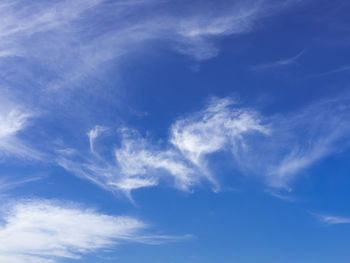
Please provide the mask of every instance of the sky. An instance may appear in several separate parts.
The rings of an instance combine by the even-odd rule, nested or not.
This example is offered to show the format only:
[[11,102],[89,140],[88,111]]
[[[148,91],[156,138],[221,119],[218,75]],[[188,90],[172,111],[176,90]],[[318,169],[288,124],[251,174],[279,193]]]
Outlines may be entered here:
[[350,162],[350,48],[350,2],[342,0],[82,0],[1,0],[0,8],[0,263],[243,263],[350,262]]

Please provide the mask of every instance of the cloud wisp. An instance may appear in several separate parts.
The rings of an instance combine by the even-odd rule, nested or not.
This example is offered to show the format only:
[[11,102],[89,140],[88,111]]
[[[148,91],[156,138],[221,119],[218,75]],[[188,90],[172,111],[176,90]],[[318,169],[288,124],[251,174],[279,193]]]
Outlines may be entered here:
[[[43,1],[30,2],[18,0],[16,1],[4,1],[0,6],[0,16],[4,18],[0,28],[0,70],[1,82],[12,88],[11,95],[41,111],[45,111],[46,116],[55,117],[61,113],[53,105],[69,96],[71,90],[90,86],[87,80],[92,80],[112,65],[116,69],[120,60],[139,53],[147,53],[149,47],[170,50],[186,55],[197,61],[213,58],[219,54],[220,48],[218,41],[224,37],[237,35],[250,32],[260,18],[272,15],[286,7],[287,1],[260,0],[240,1],[224,1],[219,3],[203,5],[201,1],[181,1],[175,2],[151,0],[139,1],[105,1],[101,0]],[[158,185],[160,181],[170,179],[178,189],[188,190],[205,178],[218,185],[206,163],[208,156],[227,147],[234,149],[245,146],[243,137],[251,132],[264,133],[263,128],[252,111],[238,110],[230,112],[228,102],[221,101],[222,105],[215,105],[187,119],[178,120],[173,126],[167,144],[160,147],[127,130],[119,134],[123,137],[121,147],[114,150],[114,162],[103,160],[96,151],[97,138],[103,134],[105,128],[101,126],[89,132],[90,151],[95,156],[80,153],[72,159],[67,157],[67,149],[60,149],[62,154],[58,158],[54,149],[46,149],[40,152],[24,142],[20,135],[28,125],[34,116],[27,108],[0,109],[0,149],[6,154],[33,159],[44,160],[43,155],[47,154],[65,168],[107,188],[114,188],[129,192],[133,189]],[[210,145],[205,143],[205,136],[213,136]],[[224,126],[224,130],[215,129],[215,125]],[[180,5],[182,12],[177,12]],[[79,104],[78,100],[73,103]]]
[[33,147],[27,144],[23,138],[22,139],[20,133],[23,132],[30,122],[30,120],[34,117],[34,113],[28,109],[18,104],[11,102],[7,98],[3,96],[0,101],[0,157],[17,156],[15,157],[34,160],[38,160],[42,159],[42,154]]
[[216,191],[220,189],[220,184],[217,176],[211,168],[213,155],[220,152],[231,156],[233,164],[244,173],[258,175],[263,178],[270,187],[290,190],[294,179],[316,163],[329,156],[347,149],[350,145],[346,135],[350,132],[349,99],[344,97],[322,101],[291,114],[265,116],[257,111],[242,106],[230,98],[212,99],[205,108],[178,119],[171,125],[168,140],[161,144],[153,142],[132,129],[119,129],[120,146],[110,149],[113,153],[112,158],[104,158],[95,147],[97,137],[104,135],[107,128],[102,126],[95,126],[88,134],[90,152],[85,153],[78,149],[65,148],[54,151],[47,149],[40,152],[36,147],[27,144],[21,135],[34,114],[22,107],[8,104],[0,108],[0,146],[2,157],[13,156],[27,159],[45,161],[44,156],[51,156],[49,159],[76,175],[87,179],[108,190],[121,191],[131,198],[131,192],[135,189],[158,186],[162,181],[184,191],[190,191],[204,180],[210,181]]
[[270,116],[268,119],[270,130],[269,136],[260,137],[259,140],[253,138],[250,142],[251,148],[247,147],[236,159],[239,165],[245,170],[257,174],[263,175],[266,179],[267,184],[272,187],[291,190],[291,184],[298,175],[302,174],[310,167],[325,158],[331,155],[337,154],[349,148],[350,144],[348,136],[350,130],[349,113],[349,99],[346,95],[342,98],[328,99],[310,105],[293,113],[287,114]]
[[90,145],[90,150],[93,154],[94,150],[94,142],[101,134],[107,130],[108,129],[102,126],[96,126],[96,127],[88,132],[89,141]]
[[0,249],[0,258],[1,262],[15,263],[25,263],[29,262],[38,263],[52,263],[61,258],[82,259],[84,255],[107,249],[113,249],[116,245],[133,242],[149,244],[158,244],[169,241],[177,240],[189,237],[175,237],[158,235],[147,235],[144,230],[149,226],[137,219],[126,216],[115,216],[103,214],[93,210],[84,208],[76,204],[69,205],[47,200],[24,200],[5,207],[1,217],[0,230],[0,240],[2,245]]
[[154,144],[149,140],[142,138],[137,131],[129,129],[120,129],[119,133],[121,141],[120,146],[114,149],[113,161],[109,161],[97,154],[92,158],[75,157],[60,155],[57,160],[58,164],[77,175],[88,179],[107,189],[115,191],[122,191],[129,196],[131,191],[140,188],[157,186],[161,182],[171,181],[176,188],[188,191],[205,179],[212,183],[216,190],[220,189],[217,176],[211,168],[213,155],[220,152],[228,155],[241,173],[259,176],[264,179],[269,187],[280,189],[291,190],[291,184],[297,176],[322,159],[347,149],[350,145],[347,136],[350,130],[348,98],[321,101],[292,114],[265,116],[251,109],[243,107],[230,98],[214,99],[202,110],[188,115],[175,121],[171,127],[168,141],[160,145]]
[[350,218],[348,217],[343,217],[332,215],[326,215],[322,214],[310,213],[314,216],[321,222],[327,225],[347,224],[350,224]]
[[328,71],[316,74],[311,75],[310,77],[312,78],[316,78],[330,75],[337,73],[348,71],[350,70],[350,65],[345,65],[347,66],[344,66]]
[[225,151],[237,154],[245,146],[245,137],[256,133],[267,134],[269,129],[263,125],[258,113],[252,110],[237,107],[236,103],[230,98],[219,99],[213,98],[205,109],[194,113],[184,118],[179,119],[172,125],[168,142],[163,146],[154,144],[142,137],[137,131],[123,128],[119,130],[121,142],[120,146],[114,150],[115,158],[113,162],[108,162],[99,155],[87,159],[77,155],[73,158],[62,153],[57,160],[58,164],[74,174],[88,179],[107,189],[121,191],[131,197],[130,192],[138,188],[153,187],[164,181],[171,179],[171,184],[179,189],[187,191],[198,184],[204,179],[208,180],[214,185],[214,189],[219,189],[220,187],[216,180],[215,176],[207,165],[210,155],[216,152]]
[[291,65],[295,63],[305,52],[305,50],[303,50],[296,55],[290,58],[278,60],[273,62],[261,64],[256,65],[251,68],[254,71],[260,71],[271,70],[271,69],[283,67]]
[[200,169],[202,173],[207,174],[211,177],[206,166],[206,156],[225,149],[234,153],[245,147],[245,137],[255,133],[266,134],[270,131],[264,126],[258,113],[249,109],[237,107],[236,103],[230,98],[223,99],[213,99],[211,103],[203,110],[190,115],[189,117],[177,120],[172,127],[170,141],[181,153],[184,157]]
[[[285,3],[271,0],[227,1],[222,5],[209,6],[202,5],[200,1],[177,1],[173,2],[149,0],[145,1],[114,1],[92,0],[84,1],[80,0],[64,1],[41,1],[31,2],[19,0],[15,1],[4,1],[0,7],[0,16],[4,18],[0,28],[0,35],[2,39],[0,46],[0,60],[1,78],[4,83],[33,83],[22,89],[29,89],[33,94],[37,94],[38,90],[53,91],[70,89],[87,86],[86,80],[95,79],[102,74],[102,69],[115,68],[120,61],[128,56],[135,56],[138,52],[147,53],[150,46],[159,47],[181,53],[199,61],[209,59],[218,55],[221,50],[217,40],[224,37],[246,33],[254,29],[255,22],[265,16],[272,15],[285,7]],[[177,13],[176,3],[182,6],[182,11]],[[47,74],[38,76],[38,70]],[[21,61],[21,67],[16,66],[18,61]]]

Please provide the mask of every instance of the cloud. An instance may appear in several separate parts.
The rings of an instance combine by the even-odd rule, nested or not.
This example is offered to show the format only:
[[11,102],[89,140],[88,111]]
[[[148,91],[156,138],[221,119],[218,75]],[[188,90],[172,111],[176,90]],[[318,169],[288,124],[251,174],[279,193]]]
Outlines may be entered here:
[[276,149],[273,159],[273,163],[268,170],[268,175],[270,176],[269,183],[273,186],[282,187],[287,185],[297,175],[302,171],[330,155],[339,153],[347,149],[349,145],[348,135],[350,131],[349,110],[349,98],[345,93],[343,98],[328,99],[311,105],[298,112],[292,114],[286,118],[280,116],[274,119],[275,133],[272,135],[276,142],[270,142],[271,147]]
[[332,155],[338,154],[350,147],[348,136],[350,131],[349,100],[349,96],[343,93],[343,97],[339,97],[316,102],[290,113],[281,113],[263,117],[265,124],[269,129],[269,133],[262,136],[258,133],[253,136],[245,136],[245,147],[241,147],[233,159],[243,173],[263,177],[269,187],[283,189],[288,191],[292,190],[292,185],[296,178],[305,173],[308,169],[322,160]]
[[329,225],[344,224],[349,224],[350,222],[350,218],[346,217],[342,217],[331,215],[323,215],[312,213],[312,215],[313,215],[319,219],[322,222]]
[[107,130],[105,127],[101,126],[95,126],[94,129],[93,129],[88,132],[90,147],[90,151],[93,152],[94,152],[94,142],[97,137],[101,135],[101,133],[102,133]]
[[172,126],[171,133],[171,143],[175,146],[190,160],[197,165],[201,162],[201,158],[206,155],[223,149],[226,145],[231,144],[235,147],[241,144],[245,144],[242,140],[245,133],[254,132],[268,133],[268,129],[261,124],[261,121],[257,113],[248,109],[235,107],[235,102],[228,97],[223,99],[213,99],[211,103],[202,111],[192,114],[188,118],[180,119]]
[[185,158],[189,160],[200,169],[203,173],[207,174],[212,181],[215,181],[207,170],[205,166],[207,156],[216,152],[225,150],[226,149],[234,153],[238,152],[240,148],[245,147],[245,136],[251,134],[257,133],[268,134],[268,128],[263,125],[259,115],[254,111],[236,106],[233,100],[229,98],[222,99],[213,99],[206,109],[190,115],[188,118],[180,119],[172,126],[170,142],[182,153]]
[[[205,60],[217,56],[219,53],[219,47],[216,45],[214,40],[220,37],[239,34],[252,30],[254,23],[266,10],[266,6],[263,5],[261,1],[251,1],[246,3],[240,2],[231,6],[226,10],[220,14],[214,15],[210,14],[210,12],[202,14],[200,13],[193,16],[185,17],[181,18],[179,23],[174,30],[178,35],[174,40],[178,42],[175,46],[178,52],[191,56],[197,60]],[[268,5],[267,2],[264,3]]]
[[[182,189],[186,190],[197,181],[193,169],[191,169],[177,152],[171,149],[163,150],[158,150],[147,142],[145,139],[139,137],[136,131],[124,129],[122,132],[122,146],[115,150],[116,159],[122,174],[127,177],[120,182],[119,187],[127,189],[132,189],[132,187],[141,183],[142,181],[145,186],[152,186],[158,183],[157,174],[156,170],[162,170],[173,176],[176,186]],[[139,176],[147,176],[147,179]],[[155,177],[151,178],[154,173]]]
[[189,187],[196,184],[198,179],[194,169],[185,161],[181,155],[173,149],[160,149],[143,138],[134,130],[124,128],[119,130],[119,135],[121,139],[121,145],[114,150],[115,155],[113,161],[109,162],[97,153],[92,156],[85,158],[80,154],[66,156],[62,154],[58,157],[57,162],[62,167],[76,175],[87,179],[106,189],[114,191],[121,191],[131,198],[130,192],[135,189],[147,187],[152,187],[158,185],[160,180],[167,178],[171,178],[177,188],[188,191]]
[[11,189],[15,188],[22,185],[40,180],[44,178],[44,176],[37,176],[33,177],[30,177],[19,180],[13,180],[13,178],[11,178],[11,180],[8,178],[1,178],[0,181],[0,191],[2,192]]
[[257,71],[261,71],[268,70],[276,68],[288,66],[295,63],[300,57],[304,54],[305,50],[303,50],[296,55],[290,58],[279,60],[272,62],[263,64],[259,64],[252,67],[252,70]]
[[8,205],[1,216],[0,233],[0,241],[2,245],[0,248],[0,259],[4,262],[12,263],[43,262],[56,262],[60,258],[81,259],[84,255],[100,251],[103,249],[110,249],[122,243],[136,242],[148,244],[157,244],[171,240],[178,240],[185,237],[180,238],[168,236],[147,235],[143,232],[148,226],[144,223],[134,218],[126,216],[114,216],[102,214],[93,210],[84,208],[75,204],[62,203],[45,200],[26,200]]
[[3,112],[1,112],[0,119],[0,138],[3,138],[10,137],[15,134],[22,129],[25,125],[27,121],[30,116],[30,114],[22,112],[16,109],[11,109],[11,110]]
[[22,106],[16,103],[10,101],[10,100],[3,96],[0,101],[0,149],[1,151],[0,156],[2,157],[13,156],[30,159],[37,160],[42,158],[42,155],[32,147],[27,144],[21,137],[20,134],[28,125],[30,120],[34,115],[34,113]]
[[85,11],[95,6],[103,1],[100,0],[95,0],[81,1],[83,0],[66,1],[47,3],[44,1],[40,1],[25,5],[21,8],[17,7],[23,3],[23,1],[5,1],[0,5],[0,11],[4,18],[4,23],[1,24],[0,31],[0,37],[7,37],[22,34],[29,36],[39,32],[45,32],[56,28],[62,25],[65,25],[76,18]]
[[[149,52],[149,48],[160,50],[167,49],[179,52],[199,61],[209,59],[219,55],[220,47],[217,40],[228,36],[241,34],[253,30],[256,22],[263,17],[272,15],[285,7],[284,2],[262,0],[240,1],[227,1],[218,5],[214,4],[203,5],[201,1],[110,1],[97,0],[45,1],[30,2],[21,0],[16,1],[3,1],[0,7],[0,16],[4,18],[0,28],[0,35],[2,40],[0,44],[0,65],[2,80],[6,83],[20,83],[26,94],[32,94],[37,102],[37,94],[44,90],[50,99],[44,96],[40,102],[46,105],[69,96],[67,93],[57,97],[57,90],[71,90],[77,88],[86,88],[94,80],[98,79],[107,69],[116,68],[127,57]],[[181,6],[181,12],[175,11]]]
[[[9,93],[27,107],[4,107],[0,109],[0,148],[4,150],[2,156],[9,154],[32,159],[44,159],[42,151],[34,150],[33,145],[26,143],[22,136],[25,129],[33,125],[34,112],[28,109],[36,108],[40,112],[45,112],[46,120],[63,118],[57,124],[65,127],[67,117],[62,115],[82,114],[79,110],[89,108],[91,112],[84,114],[89,116],[89,127],[95,117],[92,107],[86,107],[86,103],[92,104],[92,100],[83,103],[79,100],[86,93],[72,93],[77,88],[85,88],[86,92],[91,92],[96,95],[99,106],[106,101],[100,97],[109,92],[102,91],[109,85],[95,85],[91,83],[104,73],[113,65],[113,70],[118,67],[119,63],[130,56],[134,56],[140,52],[147,53],[150,48],[168,49],[185,54],[196,60],[203,60],[215,57],[220,50],[217,40],[226,36],[235,35],[251,31],[258,19],[273,14],[285,6],[274,1],[225,1],[214,8],[212,4],[203,5],[201,1],[179,1],[174,3],[167,1],[121,1],[113,2],[100,0],[44,1],[29,2],[21,0],[11,1],[4,0],[0,6],[0,16],[4,18],[0,28],[1,41],[0,46],[0,84],[8,86]],[[168,153],[158,154],[152,158],[159,158],[169,164],[174,155],[179,155],[169,148]],[[101,127],[90,132],[90,150],[95,152],[94,145],[95,139],[102,133]],[[181,6],[181,12],[177,12],[173,5]],[[179,181],[191,180],[187,174]],[[124,185],[130,185],[131,177]],[[142,181],[133,179],[138,185]],[[71,103],[59,103],[67,101],[68,97]],[[45,147],[41,142],[38,146]],[[45,151],[52,152],[52,148]],[[0,102],[6,102],[6,98]],[[43,126],[36,130],[40,131]]]
[[343,71],[348,71],[350,70],[350,66],[349,65],[345,65],[347,66],[344,66],[328,71],[316,74],[311,75],[310,77],[313,78],[321,77],[334,74],[336,73],[345,72]]
[[[149,137],[142,137],[138,131],[126,128],[119,129],[118,138],[110,137],[100,143],[109,143],[102,148],[108,150],[101,153],[95,149],[96,139],[105,127],[97,126],[88,133],[90,144],[90,152],[64,145],[51,153],[53,162],[75,175],[87,179],[105,189],[115,192],[123,192],[131,199],[131,192],[137,189],[157,186],[164,183],[184,191],[190,191],[205,181],[209,181],[215,191],[220,189],[219,177],[213,168],[213,158],[217,152],[224,154],[232,160],[229,166],[235,168],[234,177],[243,174],[260,177],[269,187],[288,191],[292,190],[292,185],[296,178],[306,172],[309,168],[330,156],[348,149],[350,141],[347,136],[350,132],[349,97],[344,93],[343,96],[314,103],[295,112],[267,115],[236,102],[231,98],[212,98],[208,104],[201,110],[186,115],[175,120],[169,128],[169,137],[163,142],[155,142]],[[119,142],[119,146],[113,146],[112,141]],[[21,125],[10,125],[10,127],[21,127]],[[108,136],[114,135],[109,132]]]
[[115,191],[122,191],[130,197],[130,192],[134,189],[157,186],[160,182],[170,180],[176,188],[186,191],[199,184],[203,179],[207,179],[218,189],[218,185],[214,176],[206,164],[211,154],[221,151],[238,152],[240,147],[245,147],[245,137],[257,133],[268,133],[268,129],[262,124],[258,114],[250,109],[238,108],[232,100],[228,98],[221,99],[213,98],[204,110],[196,112],[185,118],[179,119],[172,125],[169,141],[163,145],[152,144],[149,140],[141,137],[137,131],[125,128],[118,131],[122,143],[115,150],[115,161],[109,162],[97,154],[90,158],[82,158],[78,156],[74,158],[70,155],[66,158],[63,153],[56,161],[59,165],[79,176],[88,179],[104,188]]

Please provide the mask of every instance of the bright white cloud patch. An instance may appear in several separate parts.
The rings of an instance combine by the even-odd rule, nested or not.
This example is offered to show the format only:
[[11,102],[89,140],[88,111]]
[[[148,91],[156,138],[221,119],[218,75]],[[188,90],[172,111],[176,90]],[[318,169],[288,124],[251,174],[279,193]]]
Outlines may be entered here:
[[235,104],[232,100],[228,99],[214,99],[205,110],[196,113],[187,118],[179,120],[172,126],[171,143],[182,152],[184,156],[196,165],[200,165],[204,156],[222,150],[228,146],[234,151],[238,148],[244,146],[244,135],[255,132],[264,133],[268,133],[268,129],[261,124],[261,120],[256,112],[235,106]]
[[21,110],[15,109],[11,109],[7,111],[1,112],[0,119],[0,138],[4,138],[13,136],[14,135],[19,131],[24,128],[28,118],[30,117],[30,114],[19,111]]
[[14,103],[12,103],[4,97],[0,99],[0,156],[14,156],[23,158],[36,159],[41,159],[41,154],[23,140],[19,134],[24,131],[33,115],[31,111]]
[[79,207],[76,205],[64,205],[53,202],[40,200],[31,200],[18,203],[11,207],[2,214],[0,226],[0,258],[1,262],[12,263],[26,263],[30,262],[37,263],[55,262],[60,258],[68,258],[77,259],[82,258],[85,254],[94,252],[104,248],[111,248],[117,244],[125,242],[160,243],[175,238],[164,236],[151,236],[142,234],[142,230],[147,227],[144,223],[134,218],[125,216],[114,216],[102,214],[95,211]]
[[160,169],[174,177],[176,187],[186,190],[197,181],[194,171],[185,161],[181,155],[172,149],[160,150],[150,144],[144,139],[139,137],[134,131],[124,130],[122,144],[121,148],[116,149],[116,159],[121,173],[126,177],[120,182],[119,187],[127,189],[137,189],[139,185],[142,181],[145,186],[152,186],[156,184],[161,173]]
[[66,156],[62,155],[57,161],[59,165],[79,176],[86,178],[95,183],[105,188],[112,190],[122,191],[130,197],[130,191],[135,189],[154,186],[158,185],[161,179],[171,178],[175,186],[183,190],[189,190],[189,187],[197,183],[199,175],[195,174],[196,170],[188,164],[181,154],[174,149],[170,148],[163,150],[153,145],[142,137],[135,131],[128,129],[121,129],[119,133],[121,137],[121,146],[115,149],[114,162],[108,162],[96,153],[90,158],[79,158],[79,156]]

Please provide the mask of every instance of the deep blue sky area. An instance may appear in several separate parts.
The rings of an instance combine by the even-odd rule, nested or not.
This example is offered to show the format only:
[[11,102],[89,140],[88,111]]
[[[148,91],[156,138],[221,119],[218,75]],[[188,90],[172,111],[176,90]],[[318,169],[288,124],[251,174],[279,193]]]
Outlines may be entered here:
[[241,263],[334,263],[350,263],[350,163],[350,48],[350,2],[342,0],[247,0],[200,1],[162,0],[59,0],[13,1],[3,0],[0,6],[0,263]]

